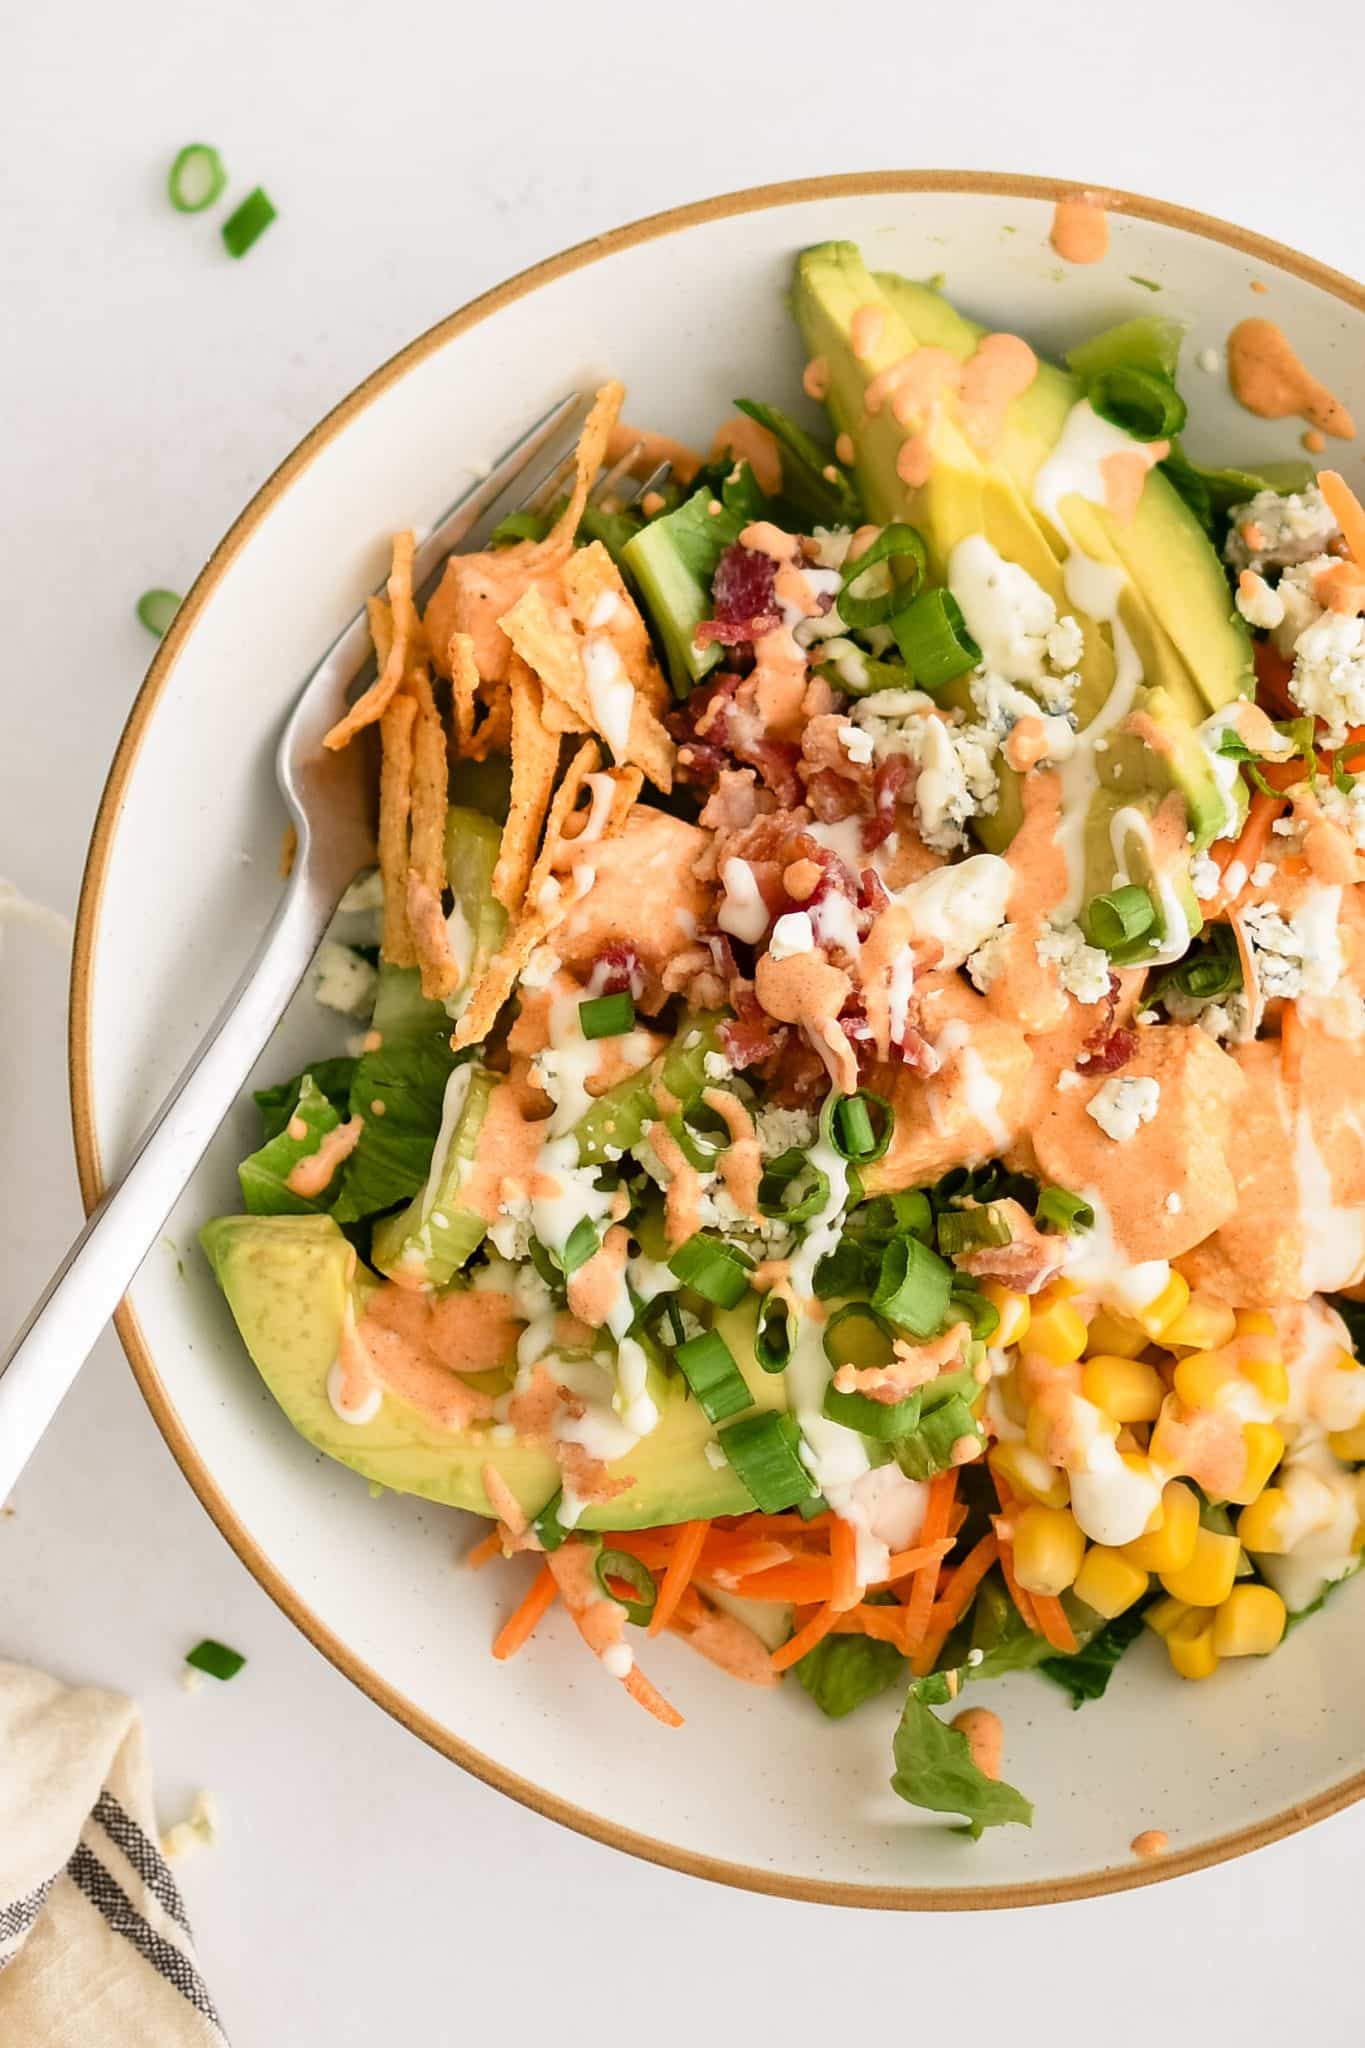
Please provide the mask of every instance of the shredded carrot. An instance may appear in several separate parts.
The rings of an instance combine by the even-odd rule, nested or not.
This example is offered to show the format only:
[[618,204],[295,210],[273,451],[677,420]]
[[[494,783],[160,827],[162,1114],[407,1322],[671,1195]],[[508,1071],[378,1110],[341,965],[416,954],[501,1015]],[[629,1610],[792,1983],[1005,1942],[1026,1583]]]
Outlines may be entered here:
[[952,1574],[943,1596],[934,1604],[928,1628],[912,1659],[912,1669],[917,1677],[932,1670],[952,1629],[966,1612],[979,1585],[999,1555],[999,1538],[992,1532],[982,1537]]
[[1318,486],[1337,519],[1349,554],[1357,564],[1365,567],[1365,510],[1340,474],[1332,470],[1325,470],[1317,474]]
[[695,1520],[682,1525],[674,1542],[657,1596],[654,1611],[646,1631],[650,1635],[660,1634],[677,1610],[683,1595],[689,1585],[706,1541],[710,1524],[704,1520]]
[[665,1571],[672,1556],[677,1533],[676,1528],[639,1531],[605,1532],[602,1538],[604,1547],[619,1550],[635,1558],[652,1571]]
[[[748,1598],[806,1604],[821,1604],[833,1598],[835,1572],[832,1560],[809,1556],[747,1576],[724,1588]],[[888,1578],[874,1582],[880,1588],[937,1562],[952,1548],[952,1539],[946,1536],[891,1558]],[[709,1577],[704,1557],[699,1575],[704,1581]]]
[[496,1527],[469,1552],[466,1562],[470,1569],[477,1571],[501,1552],[501,1533]]
[[785,1539],[791,1536],[802,1538],[815,1537],[828,1530],[837,1517],[827,1510],[806,1520],[794,1512],[766,1514],[757,1511],[741,1517],[719,1518],[710,1525],[717,1536],[742,1536],[746,1539],[768,1538]]
[[678,1727],[683,1725],[683,1717],[658,1691],[637,1667],[633,1666],[623,1683],[631,1698],[665,1726]]
[[904,1649],[904,1633],[905,1611],[898,1604],[873,1606],[863,1603],[835,1617],[830,1632],[841,1634],[858,1634],[893,1643],[897,1648]]
[[[940,1574],[940,1562],[936,1559],[924,1564],[915,1574],[909,1599],[905,1607],[905,1641],[912,1652],[922,1644],[927,1630]],[[931,1481],[929,1498],[920,1535],[922,1541],[933,1542],[944,1535],[955,1497],[958,1473],[957,1468],[951,1468]]]
[[832,1577],[830,1605],[837,1614],[847,1612],[858,1604],[863,1590],[857,1575],[857,1535],[852,1524],[841,1518],[836,1520],[830,1534]]
[[702,1554],[701,1567],[707,1574],[723,1574],[728,1578],[736,1580],[791,1561],[795,1554],[789,1545],[770,1541],[732,1542],[708,1538]]
[[1032,1596],[1019,1585],[1014,1571],[1012,1543],[1001,1524],[1016,1504],[1015,1498],[1008,1484],[996,1467],[992,1465],[991,1474],[1001,1511],[1001,1516],[993,1519],[993,1526],[999,1543],[999,1562],[1010,1596],[1025,1625],[1034,1632],[1040,1632],[1040,1625]]
[[1036,1615],[1038,1629],[1053,1648],[1064,1654],[1073,1654],[1078,1648],[1077,1642],[1060,1600],[1054,1596],[1031,1594],[1030,1598]]
[[[1215,849],[1212,856],[1224,878],[1235,863],[1239,863],[1248,875],[1259,862],[1270,839],[1272,825],[1285,808],[1285,798],[1279,794],[1269,795],[1257,789],[1252,795],[1241,832],[1235,841],[1222,842]],[[1211,908],[1227,908],[1226,891],[1220,891],[1218,902]]]
[[1298,708],[1289,692],[1288,682],[1293,670],[1293,661],[1282,655],[1271,640],[1255,642],[1254,657],[1256,680],[1256,701],[1274,717],[1291,718],[1297,715]]
[[933,1563],[947,1555],[953,1547],[954,1537],[949,1533],[931,1542],[922,1542],[912,1549],[891,1556],[885,1578],[876,1582],[877,1586],[891,1585],[919,1571],[923,1566]]
[[832,1630],[838,1618],[835,1608],[827,1600],[818,1610],[814,1616],[771,1656],[772,1669],[783,1672],[792,1666]]
[[493,1643],[492,1654],[499,1661],[509,1659],[523,1646],[557,1598],[558,1587],[548,1564],[542,1567],[523,1600],[498,1633]]

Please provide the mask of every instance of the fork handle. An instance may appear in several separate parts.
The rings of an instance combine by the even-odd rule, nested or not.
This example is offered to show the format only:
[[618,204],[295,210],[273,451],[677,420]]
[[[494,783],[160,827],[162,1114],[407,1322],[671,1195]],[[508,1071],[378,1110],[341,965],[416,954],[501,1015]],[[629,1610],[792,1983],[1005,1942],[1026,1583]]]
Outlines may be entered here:
[[105,1325],[129,1286],[303,977],[336,907],[329,891],[301,866],[296,867],[270,925],[204,1039],[141,1137],[125,1170],[106,1192],[50,1282],[0,1365],[0,1503],[4,1502]]

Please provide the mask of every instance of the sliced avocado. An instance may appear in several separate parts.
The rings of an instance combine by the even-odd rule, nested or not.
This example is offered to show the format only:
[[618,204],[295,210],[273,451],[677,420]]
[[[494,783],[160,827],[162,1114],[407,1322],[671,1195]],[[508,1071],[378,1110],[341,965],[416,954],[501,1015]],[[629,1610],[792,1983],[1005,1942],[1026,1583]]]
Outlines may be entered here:
[[[1252,689],[1250,637],[1235,607],[1221,564],[1200,523],[1164,474],[1151,471],[1133,520],[1125,526],[1098,505],[1087,508],[1109,539],[1145,603],[1181,657],[1208,710],[1215,710]],[[1030,494],[1039,468],[1058,440],[1070,409],[1084,394],[1079,380],[1041,359],[1034,383],[1010,406],[1002,456],[1023,493]],[[941,346],[965,358],[988,329],[966,319],[930,288],[897,278],[877,279],[921,341]],[[1092,553],[1089,543],[1077,532],[1078,542]],[[1063,509],[1069,520],[1073,499]]]
[[[304,1438],[325,1454],[387,1488],[491,1516],[481,1473],[491,1463],[529,1515],[537,1514],[559,1487],[559,1473],[551,1453],[538,1447],[494,1442],[486,1424],[461,1431],[444,1430],[409,1403],[387,1392],[373,1421],[351,1425],[339,1420],[326,1394],[327,1376],[337,1357],[348,1309],[359,1317],[377,1284],[329,1216],[236,1217],[218,1219],[203,1227],[200,1239],[252,1358],[279,1406]],[[585,1509],[581,1527],[639,1527],[746,1512],[753,1502],[729,1465],[715,1469],[704,1454],[717,1435],[681,1379],[650,1370],[650,1389],[661,1413],[656,1429],[611,1469],[614,1476],[633,1476],[632,1488],[607,1503]],[[759,1408],[780,1408],[784,1401],[783,1379],[762,1373],[753,1357],[754,1308],[741,1307],[716,1318]]]
[[485,1114],[498,1077],[482,1067],[467,1064],[454,1068],[447,1083],[441,1123],[426,1187],[405,1209],[375,1224],[371,1256],[381,1271],[415,1285],[444,1287],[465,1264],[486,1236],[487,1224],[482,1216],[461,1204],[460,1191],[476,1152]]
[[1121,790],[1117,786],[1101,788],[1091,800],[1085,830],[1086,901],[1113,888],[1120,873],[1129,883],[1146,888],[1157,915],[1148,933],[1111,957],[1121,966],[1138,965],[1165,953],[1172,942],[1178,942],[1181,951],[1202,930],[1203,914],[1186,865],[1173,867],[1165,873],[1164,886],[1157,886],[1146,838],[1138,831],[1128,832],[1115,844],[1115,821],[1124,810],[1136,810],[1150,824],[1167,790]]

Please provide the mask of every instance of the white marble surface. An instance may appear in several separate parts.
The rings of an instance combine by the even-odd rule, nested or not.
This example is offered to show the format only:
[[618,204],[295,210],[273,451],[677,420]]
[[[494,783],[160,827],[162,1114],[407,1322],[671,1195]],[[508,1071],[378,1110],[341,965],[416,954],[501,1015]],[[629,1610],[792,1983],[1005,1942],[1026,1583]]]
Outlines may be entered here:
[[[1148,190],[1260,228],[1360,276],[1365,235],[1352,160],[1365,29],[1351,0],[1322,0],[1301,33],[1265,0],[1230,11],[1153,0],[1138,13],[1065,4],[939,10],[867,0],[847,18],[804,0],[697,1],[681,15],[616,4],[475,11],[456,0],[389,9],[244,0],[220,9],[125,0],[116,8],[8,10],[0,28],[7,110],[0,128],[0,367],[9,396],[0,504],[7,591],[0,791],[0,874],[69,914],[106,765],[150,649],[130,605],[147,585],[183,587],[244,501],[304,430],[379,359],[480,289],[571,240],[706,192],[819,171],[917,163],[1033,170]],[[377,2039],[586,2041],[636,2031],[659,2046],[766,2039],[785,2021],[826,2036],[953,2025],[962,2040],[1054,2041],[1060,2015],[1111,2044],[1275,2039],[1305,2020],[1323,2048],[1358,2039],[1357,1886],[1365,1811],[1173,1886],[1036,1913],[917,1921],[735,1895],[614,1856],[514,1807],[420,1746],[340,1679],[283,1620],[221,1542],[163,1448],[114,1341],[104,1340],[0,1524],[0,1651],[136,1693],[148,1716],[164,1812],[174,1818],[201,1783],[219,1795],[223,1839],[184,1871],[206,1969],[235,2043],[368,2048]],[[65,1110],[64,960],[43,931],[10,923],[0,959],[0,1151],[7,1223],[0,1249],[0,1322],[15,1324],[79,1218]],[[165,164],[180,142],[201,135],[221,147],[237,189],[264,182],[282,218],[240,267],[221,257],[215,221],[178,218],[160,196]],[[178,1689],[178,1657],[204,1632],[241,1646],[251,1664],[230,1688]]]

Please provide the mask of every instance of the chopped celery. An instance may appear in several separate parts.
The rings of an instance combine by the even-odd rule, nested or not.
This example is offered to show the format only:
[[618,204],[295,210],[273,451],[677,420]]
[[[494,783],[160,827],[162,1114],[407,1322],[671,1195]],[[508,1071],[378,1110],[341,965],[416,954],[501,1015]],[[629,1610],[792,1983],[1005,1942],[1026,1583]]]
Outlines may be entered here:
[[476,1152],[488,1104],[500,1077],[472,1064],[455,1069],[448,1084],[441,1136],[437,1140],[426,1188],[402,1211],[377,1223],[373,1238],[373,1264],[388,1274],[397,1271],[426,1285],[445,1286],[468,1260],[486,1236],[487,1222],[477,1212],[460,1204],[460,1191]]
[[474,810],[453,806],[448,810],[445,837],[445,863],[455,906],[450,919],[456,955],[464,969],[461,986],[448,1006],[457,1017],[506,935],[507,911],[492,893],[492,879],[500,848],[501,833],[496,823]]

